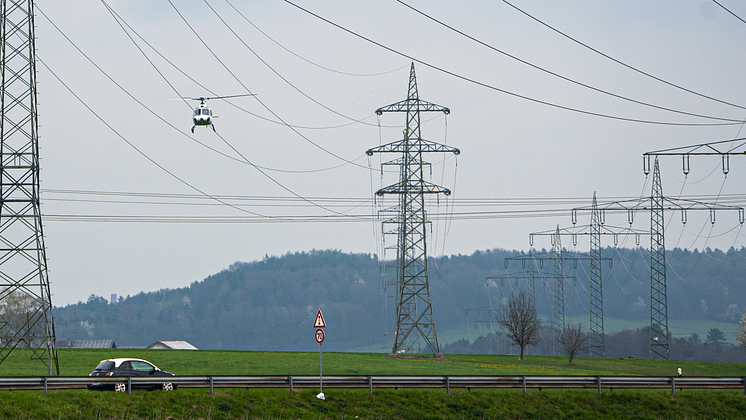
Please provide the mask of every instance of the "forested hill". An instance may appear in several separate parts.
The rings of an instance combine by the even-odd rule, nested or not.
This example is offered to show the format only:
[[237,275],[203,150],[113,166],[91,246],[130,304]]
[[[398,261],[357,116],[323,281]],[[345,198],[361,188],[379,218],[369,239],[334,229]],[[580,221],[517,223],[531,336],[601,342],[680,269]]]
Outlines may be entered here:
[[[53,309],[58,339],[114,339],[118,346],[147,345],[157,340],[185,340],[201,348],[289,350],[316,350],[312,327],[317,308],[322,308],[328,326],[323,349],[344,350],[393,341],[382,336],[393,333],[395,302],[388,298],[385,312],[380,263],[375,255],[313,250],[309,252],[293,253],[249,263],[239,262],[220,272],[183,288],[150,292],[122,298],[114,304],[92,294],[88,301]],[[724,252],[709,249],[703,252],[676,249],[668,251],[668,319],[702,319],[737,322],[746,307],[746,259],[746,248]],[[525,285],[525,281],[486,282],[485,277],[522,271],[521,262],[513,262],[506,271],[503,259],[521,252],[496,249],[430,260],[431,293],[437,330],[461,329],[479,316],[473,311],[467,320],[467,309],[499,305],[500,298]],[[649,316],[649,257],[646,250],[606,248],[602,255],[613,258],[613,268],[603,265],[604,310],[605,316],[627,319],[644,319]],[[588,266],[582,261],[576,264],[565,262],[566,315],[588,315]],[[537,307],[542,314],[551,314],[552,280],[536,280]],[[552,261],[543,263],[544,272],[552,273]]]

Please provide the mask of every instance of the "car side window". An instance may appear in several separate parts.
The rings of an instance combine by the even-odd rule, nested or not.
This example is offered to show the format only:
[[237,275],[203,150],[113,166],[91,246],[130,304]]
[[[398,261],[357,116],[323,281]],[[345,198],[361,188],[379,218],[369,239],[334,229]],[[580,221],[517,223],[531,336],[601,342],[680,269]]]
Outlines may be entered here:
[[131,370],[133,369],[131,363],[128,361],[126,361],[121,364],[119,368],[121,370]]
[[137,361],[133,361],[132,364],[132,368],[135,370],[144,372],[148,372],[152,370],[156,370],[154,366],[149,364],[149,363]]

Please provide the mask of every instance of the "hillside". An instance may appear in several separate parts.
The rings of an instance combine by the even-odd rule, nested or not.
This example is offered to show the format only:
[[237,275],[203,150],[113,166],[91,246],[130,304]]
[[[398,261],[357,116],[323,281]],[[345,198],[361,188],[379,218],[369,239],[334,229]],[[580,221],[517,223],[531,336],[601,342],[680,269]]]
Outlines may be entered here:
[[[351,254],[333,250],[313,251],[267,257],[260,261],[235,263],[223,271],[179,289],[161,290],[124,297],[112,305],[104,297],[90,296],[89,301],[54,309],[58,339],[113,338],[118,346],[147,345],[157,340],[184,339],[200,348],[276,350],[312,350],[316,348],[311,327],[316,310],[322,307],[328,326],[324,349],[336,351],[390,343],[394,316],[394,301],[389,298],[384,312],[384,293],[381,284],[380,263],[375,255]],[[669,251],[668,297],[669,319],[736,323],[743,312],[746,287],[741,274],[746,271],[745,249],[723,252],[718,250],[692,251],[676,249]],[[506,273],[504,259],[521,253],[496,249],[465,255],[456,255],[430,260],[431,290],[437,330],[473,328],[473,322],[486,316],[466,309],[495,306],[513,290],[526,285],[517,281],[495,282],[485,285],[485,277]],[[646,250],[606,248],[602,255],[613,258],[613,268],[604,267],[604,315],[616,319],[644,319],[649,312],[649,272]],[[565,287],[566,315],[572,317],[588,317],[588,264],[567,262],[565,272],[568,277]],[[551,313],[551,281],[536,281],[537,306],[543,317]],[[512,262],[507,272],[521,271],[520,262]],[[546,262],[543,270],[551,272],[551,262]]]

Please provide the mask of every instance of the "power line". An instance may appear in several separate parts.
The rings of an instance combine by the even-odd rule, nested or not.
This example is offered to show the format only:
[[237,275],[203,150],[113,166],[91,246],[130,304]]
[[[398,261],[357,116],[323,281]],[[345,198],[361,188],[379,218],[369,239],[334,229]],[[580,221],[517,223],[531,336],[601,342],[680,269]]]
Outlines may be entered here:
[[217,17],[226,27],[239,41],[243,46],[247,49],[259,60],[276,75],[283,81],[299,93],[314,103],[334,114],[349,120],[355,123],[359,123],[371,126],[375,126],[376,124],[367,123],[363,120],[356,119],[343,114],[329,107],[310,96],[296,86],[276,70],[265,60],[252,49],[233,29],[213,7],[209,4],[208,0],[203,0],[205,3]]
[[708,99],[723,104],[742,109],[746,109],[746,106],[739,105],[712,97],[695,91],[665,80],[625,63],[590,46],[574,38],[555,28],[533,16],[527,12],[519,8],[506,0],[503,0],[503,2],[533,20],[562,36],[616,63],[645,76],[667,85],[703,98]]
[[387,46],[370,38],[364,36],[333,22],[298,5],[288,0],[283,1],[314,17],[337,28],[386,50],[426,66],[435,70],[459,79],[476,85],[482,87],[536,103],[564,110],[592,116],[622,121],[648,124],[672,126],[717,126],[742,124],[742,121],[734,122],[712,123],[682,123],[647,120],[623,117],[589,111],[562,105],[538,99],[506,90],[456,73],[437,66]]
[[[267,171],[290,173],[308,173],[321,172],[335,169],[350,164],[345,161],[344,163],[330,167],[310,170],[292,170],[272,168],[253,164],[226,154],[202,142],[180,130],[165,120],[137,99],[116,82],[105,72],[97,65],[68,37],[45,15],[44,15],[50,22],[81,54],[118,87],[145,109],[182,135],[213,152],[243,164],[248,164],[256,168]],[[170,61],[157,50],[142,37],[107,4],[102,0],[103,3],[123,30],[130,40],[172,89],[180,98],[181,95],[173,86],[136,42],[122,25],[123,24],[163,59],[185,76],[212,94],[218,97],[218,95],[195,80]],[[277,122],[252,113],[236,105],[229,101],[225,101],[240,110],[271,122]],[[355,162],[365,157],[364,154],[351,162]],[[363,165],[353,164],[356,166],[365,168]]]
[[314,66],[333,73],[349,76],[364,77],[369,77],[385,75],[407,68],[407,65],[391,70],[377,73],[365,74],[353,73],[336,70],[330,68],[311,61],[292,51],[271,37],[264,31],[257,26],[250,20],[228,0],[225,2],[240,16],[248,23],[268,39],[287,52],[305,62]]
[[[139,149],[132,143],[119,133],[108,123],[101,117],[76,94],[43,62],[42,63],[66,89],[88,109],[92,113],[118,136],[139,153],[158,167],[165,172],[196,191],[204,194],[202,191],[195,187],[165,168]],[[258,171],[264,176],[280,187],[299,198],[304,200],[309,203],[333,213],[339,213],[336,211],[312,202],[304,198],[276,180],[250,161],[234,147],[221,135],[217,134],[229,147],[243,159],[242,163],[247,163]],[[152,111],[144,104],[137,99],[112,78],[97,65],[72,42],[40,9],[40,11],[45,17],[72,45],[111,81],[144,108],[148,110],[166,124],[183,134],[183,133],[156,113]],[[148,61],[164,79],[177,95],[181,96],[179,93],[158,69],[152,61],[148,59]],[[235,208],[241,211],[245,211],[226,202],[221,200],[216,200],[221,203]],[[110,12],[113,12],[106,3],[102,0],[102,2]],[[133,42],[135,41],[128,34],[128,38]],[[138,47],[138,50],[144,54],[144,51]],[[214,199],[216,197],[205,195]],[[259,213],[248,212],[257,215]],[[266,217],[273,217],[269,216],[260,215]],[[120,25],[123,30],[125,29]]]
[[265,218],[271,218],[274,216],[268,216],[242,209],[208,194],[172,172],[157,162],[141,150],[120,133],[97,113],[84,101],[66,84],[60,79],[57,75],[42,59],[37,56],[38,60],[77,100],[118,137],[131,147],[142,156],[161,170],[178,181],[195,191],[220,203],[238,210],[242,212]]
[[730,14],[742,22],[746,24],[746,21],[730,10],[717,1],[715,0],[712,1],[715,3]]
[[282,118],[270,108],[248,88],[222,60],[218,56],[202,38],[198,33],[186,19],[179,10],[173,3],[172,0],[168,0],[169,3],[187,26],[197,38],[210,53],[221,65],[249,94],[254,95],[253,98],[258,102],[277,119],[283,122],[283,124],[296,134],[314,146],[334,157],[349,164],[366,169],[369,169],[365,166],[361,165],[342,157],[327,149],[313,141],[293,127],[285,122],[286,121]]
[[714,120],[735,122],[742,123],[742,120],[723,118],[687,112],[656,105],[617,94],[580,82],[529,62],[499,49],[445,23],[417,9],[401,0],[396,0],[401,4],[421,15],[481,45],[528,66],[566,81],[602,94],[633,103],[669,112],[690,116]]

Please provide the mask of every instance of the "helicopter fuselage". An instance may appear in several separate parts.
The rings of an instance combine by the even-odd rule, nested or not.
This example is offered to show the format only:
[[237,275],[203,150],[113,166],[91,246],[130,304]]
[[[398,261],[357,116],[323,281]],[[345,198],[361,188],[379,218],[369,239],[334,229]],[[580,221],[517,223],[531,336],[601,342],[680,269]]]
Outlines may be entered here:
[[193,122],[195,126],[207,126],[212,124],[213,115],[211,110],[207,107],[199,107],[194,110],[193,117]]

